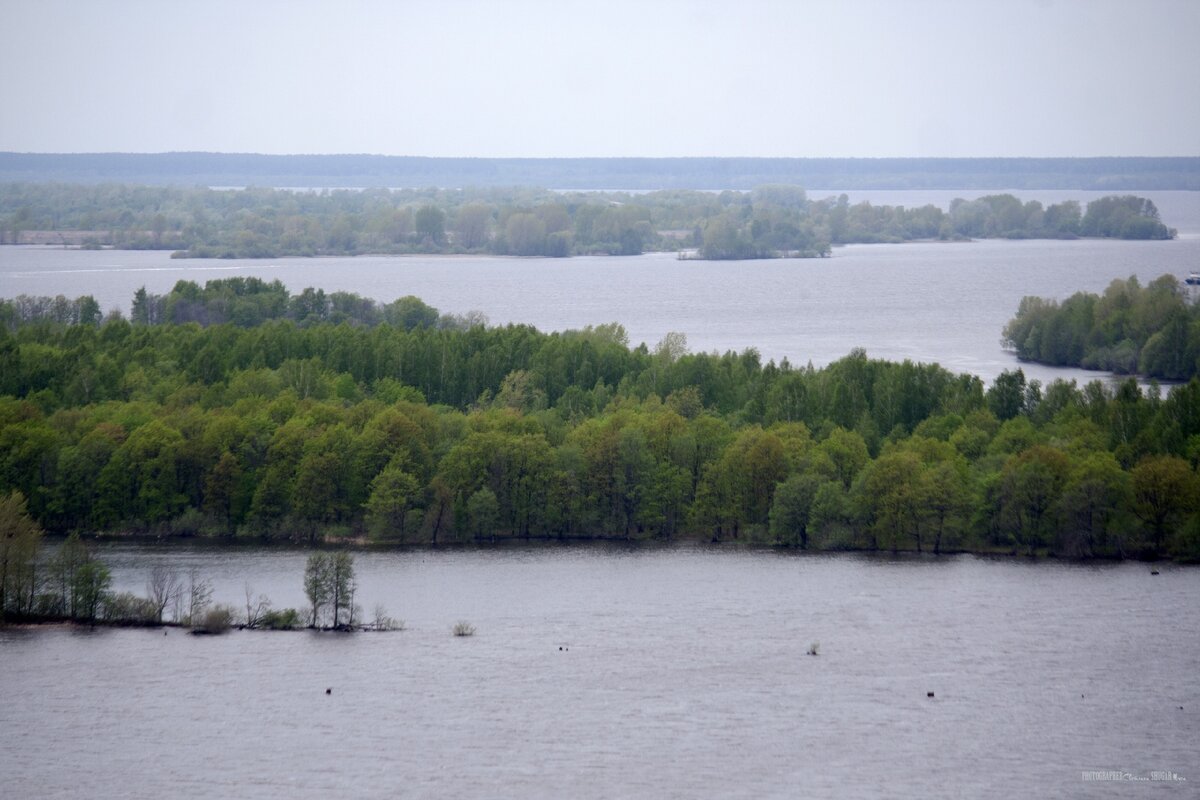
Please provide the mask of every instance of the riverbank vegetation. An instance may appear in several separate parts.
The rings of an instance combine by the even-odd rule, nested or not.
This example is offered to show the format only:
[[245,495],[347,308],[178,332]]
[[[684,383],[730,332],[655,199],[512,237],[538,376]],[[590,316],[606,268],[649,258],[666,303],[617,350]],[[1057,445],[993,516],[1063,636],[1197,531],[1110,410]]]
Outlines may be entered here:
[[314,552],[308,557],[303,577],[305,595],[309,603],[306,622],[297,608],[274,609],[270,600],[246,585],[244,608],[213,602],[213,583],[193,569],[185,573],[161,563],[150,568],[143,595],[113,590],[111,572],[76,531],[47,553],[43,549],[43,528],[29,515],[25,498],[18,490],[0,496],[0,623],[75,623],[124,627],[180,627],[197,634],[220,634],[235,626],[243,629],[292,630],[302,628],[345,631],[362,630],[403,630],[403,622],[391,618],[383,607],[376,605],[373,620],[368,621],[356,600],[358,591],[353,555],[345,550]]
[[1061,303],[1031,296],[1023,298],[1017,313],[1004,329],[1004,339],[1021,359],[1059,366],[1075,366],[1184,382],[1200,373],[1200,304],[1190,297],[1186,288],[1173,275],[1164,275],[1143,287],[1134,275],[1127,280],[1114,280],[1101,296],[1080,291]]
[[762,362],[756,352],[689,353],[681,334],[632,348],[619,324],[548,334],[523,325],[443,324],[436,310],[394,319],[328,321],[329,297],[321,313],[248,325],[129,321],[11,323],[0,331],[0,492],[21,491],[35,520],[48,530],[323,541],[372,541],[434,544],[521,538],[700,539],[806,548],[1055,553],[1070,556],[1200,557],[1197,463],[1200,459],[1200,378],[1164,393],[1129,381],[1119,385],[1027,382],[1020,371],[1004,373],[987,390],[979,379],[930,365],[876,361],[857,351],[824,368]]
[[1173,238],[1151,201],[1133,196],[1103,198],[1089,203],[1085,214],[1077,201],[1047,205],[1002,194],[952,202],[947,212],[933,205],[911,208],[849,202],[846,195],[811,200],[801,187],[767,184],[750,191],[557,192],[531,188],[361,190],[211,189],[113,185],[9,184],[0,191],[0,243],[34,243],[172,250],[177,257],[226,258],[376,254],[486,254],[556,257],[584,254],[634,255],[647,251],[684,251],[704,259],[825,256],[837,244],[985,238],[1072,238],[1084,236],[1142,239]]

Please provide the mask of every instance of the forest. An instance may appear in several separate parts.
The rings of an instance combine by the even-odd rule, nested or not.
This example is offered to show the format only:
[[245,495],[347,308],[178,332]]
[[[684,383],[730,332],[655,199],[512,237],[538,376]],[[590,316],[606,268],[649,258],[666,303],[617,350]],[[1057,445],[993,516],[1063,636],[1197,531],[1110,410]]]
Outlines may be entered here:
[[206,189],[117,185],[11,184],[0,193],[0,242],[169,250],[180,258],[267,258],[293,256],[430,253],[562,257],[579,254],[635,255],[648,251],[670,251],[708,260],[828,256],[832,246],[844,244],[985,238],[1072,238],[1087,236],[1133,239],[1168,239],[1176,234],[1162,222],[1154,202],[1135,196],[1109,196],[1089,203],[1085,211],[1075,200],[1048,205],[1002,193],[973,200],[955,199],[946,212],[934,205],[911,208],[850,202],[845,194],[815,200],[796,185],[764,185],[749,191],[558,192],[531,188],[364,190]]
[[1171,381],[1186,381],[1200,373],[1200,305],[1189,297],[1187,288],[1171,275],[1163,275],[1143,287],[1135,276],[1112,282],[1102,295],[1080,292],[1061,302],[1034,297],[1024,297],[1016,315],[1004,328],[1004,339],[1020,359],[1061,366],[1076,366],[1125,374],[1138,374]]
[[[351,295],[290,294],[277,285],[231,278],[201,288],[181,282],[165,299],[144,295],[132,321],[114,313],[100,320],[90,299],[25,300],[22,307],[57,308],[61,316],[28,318],[9,312],[0,326],[0,496],[28,511],[29,521],[51,532],[437,545],[519,539],[701,540],[823,550],[867,550],[1200,559],[1200,377],[1163,392],[1155,386],[1028,382],[1020,370],[1003,373],[989,389],[977,378],[933,365],[872,360],[859,350],[824,368],[762,361],[756,352],[690,353],[682,334],[670,334],[655,346],[631,346],[620,324],[551,333],[443,316],[414,297],[383,304]],[[17,525],[4,526],[0,565],[14,557]],[[268,310],[241,311],[231,298],[260,296]]]

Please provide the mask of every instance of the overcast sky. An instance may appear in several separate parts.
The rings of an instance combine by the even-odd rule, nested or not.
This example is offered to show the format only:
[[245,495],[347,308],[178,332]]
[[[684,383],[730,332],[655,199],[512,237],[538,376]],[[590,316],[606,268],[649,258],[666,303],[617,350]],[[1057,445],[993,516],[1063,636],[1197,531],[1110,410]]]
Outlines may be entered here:
[[796,157],[1200,155],[1200,0],[980,0],[637,2],[615,0],[322,2],[108,0],[0,0],[0,150],[40,152],[156,152],[176,150],[281,153],[362,153],[445,156],[792,156]]

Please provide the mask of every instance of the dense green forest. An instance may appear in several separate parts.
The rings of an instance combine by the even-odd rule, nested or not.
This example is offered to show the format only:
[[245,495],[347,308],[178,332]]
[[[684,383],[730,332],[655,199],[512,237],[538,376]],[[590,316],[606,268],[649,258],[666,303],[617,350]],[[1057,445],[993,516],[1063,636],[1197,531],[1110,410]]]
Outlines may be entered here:
[[385,188],[427,186],[457,187],[474,186],[499,187],[534,185],[558,189],[617,190],[692,189],[745,189],[764,184],[788,184],[846,189],[1078,189],[1108,192],[1157,189],[1200,190],[1200,157],[986,158],[752,158],[706,157],[662,158],[441,158],[368,155],[276,155],[198,152],[146,153],[0,153],[0,182],[124,183],[154,185]]
[[813,200],[798,186],[766,185],[749,192],[672,190],[638,193],[553,192],[539,189],[300,191],[272,189],[216,190],[113,185],[12,184],[0,191],[0,242],[37,242],[173,250],[177,256],[246,258],[384,253],[473,253],[560,257],[576,254],[633,255],[649,250],[686,251],[705,259],[825,256],[833,245],[930,239],[1106,237],[1162,240],[1174,236],[1151,201],[1134,196],[1108,197],[1089,203],[1085,213],[1074,200],[1046,206],[1005,194],[952,202],[948,212],[932,205],[912,208],[850,204],[846,195]]
[[[0,495],[20,492],[34,520],[49,530],[302,540],[355,539],[434,544],[516,537],[656,539],[683,537],[817,549],[964,550],[1096,556],[1200,557],[1200,378],[1162,394],[1129,381],[1120,385],[1027,382],[1021,371],[1003,373],[988,390],[979,379],[930,365],[876,361],[857,351],[824,368],[762,362],[755,350],[697,355],[674,333],[654,347],[630,346],[619,324],[554,333],[445,318],[413,297],[385,305],[347,295],[342,304],[370,310],[334,323],[331,299],[306,289],[274,312],[173,323],[170,312],[133,321],[82,313],[62,321],[9,317],[0,330]],[[193,319],[251,283],[236,279],[198,288],[183,283],[161,303],[170,310],[187,301]],[[277,296],[277,286],[257,283],[250,295]],[[85,300],[61,302],[62,309],[94,308]]]
[[1004,338],[1021,359],[1055,365],[1078,366],[1127,374],[1137,373],[1161,379],[1183,381],[1200,374],[1200,305],[1190,298],[1187,290],[1173,275],[1165,275],[1142,287],[1136,277],[1113,281],[1101,296],[1080,291],[1061,303],[1031,296],[1023,299],[1016,316],[1004,328]]

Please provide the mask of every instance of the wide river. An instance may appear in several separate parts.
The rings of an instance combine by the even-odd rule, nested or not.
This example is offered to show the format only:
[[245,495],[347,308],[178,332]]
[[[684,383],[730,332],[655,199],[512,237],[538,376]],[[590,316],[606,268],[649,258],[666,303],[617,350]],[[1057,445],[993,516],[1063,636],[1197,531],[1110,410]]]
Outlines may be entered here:
[[[0,629],[0,797],[289,797],[797,797],[898,798],[1195,796],[1200,772],[1200,570],[1167,565],[1085,564],[971,557],[915,558],[787,554],[767,550],[583,545],[357,553],[360,601],[369,614],[377,602],[408,625],[402,632],[360,634],[234,632],[217,638],[148,630]],[[1046,241],[848,246],[822,261],[680,262],[672,255],[562,260],[394,257],[172,262],[167,254],[0,247],[0,296],[90,294],[125,313],[138,286],[165,293],[177,281],[249,275],[387,300],[411,293],[447,312],[484,311],[494,323],[523,322],[551,331],[619,320],[635,342],[656,343],[668,330],[685,332],[694,351],[758,348],[764,357],[823,365],[861,346],[873,357],[933,361],[989,379],[1019,363],[1000,346],[1001,329],[1025,294],[1063,298],[1078,290],[1102,291],[1113,278],[1179,276],[1200,267],[1200,193],[1149,193],[1181,237],[1171,242]],[[241,605],[247,583],[279,606],[302,607],[303,550],[104,544],[97,553],[113,570],[117,588],[143,593],[151,567],[161,561],[211,578],[217,601]],[[969,193],[870,192],[850,198],[918,206]],[[1102,374],[1023,365],[1032,377],[1088,379]],[[1175,772],[1181,781],[1084,780],[1094,770],[1147,778]],[[1078,192],[1020,193],[1047,202],[1095,197]],[[450,635],[458,619],[478,627],[470,639]]]
[[[891,798],[1196,796],[1200,759],[1200,571],[1171,565],[1081,564],[961,556],[937,558],[806,555],[685,545],[657,547],[577,546],[357,553],[360,599],[368,611],[379,602],[408,627],[393,633],[233,632],[221,637],[192,637],[180,631],[43,629],[0,631],[0,771],[6,797],[250,798],[411,797],[802,797]],[[212,578],[218,600],[241,605],[246,582],[281,606],[301,606],[303,550],[109,544],[98,549],[120,588],[141,592],[153,563],[167,562]],[[1084,780],[1094,770],[1128,773],[1146,782]],[[468,639],[450,635],[457,620],[469,620],[479,631]],[[1187,782],[1150,780],[1172,771]]]
[[[529,323],[549,332],[617,321],[626,327],[633,343],[656,344],[670,330],[685,333],[692,351],[758,349],[764,358],[823,366],[862,346],[871,357],[939,363],[955,372],[972,372],[989,381],[1004,370],[1023,366],[1028,376],[1044,381],[1059,377],[1087,381],[1107,374],[1020,364],[1001,344],[1002,329],[1026,294],[1063,299],[1078,291],[1102,292],[1113,279],[1136,275],[1143,283],[1168,273],[1181,279],[1200,267],[1200,192],[1150,192],[1166,223],[1181,230],[1178,239],[1166,242],[995,240],[948,244],[855,245],[837,248],[830,259],[733,262],[679,261],[673,253],[626,257],[580,257],[559,260],[494,257],[381,257],[245,260],[172,260],[166,252],[86,251],[39,247],[0,247],[0,296],[93,294],[105,309],[116,308],[127,314],[137,287],[164,294],[179,280],[206,281],[235,275],[281,280],[293,293],[308,287],[349,291],[386,302],[411,293],[445,312],[483,311],[493,323]],[[967,192],[871,192],[851,199],[910,206],[931,202],[942,205]],[[1098,192],[1019,192],[1019,196],[1051,202],[1064,199],[1092,200]]]

